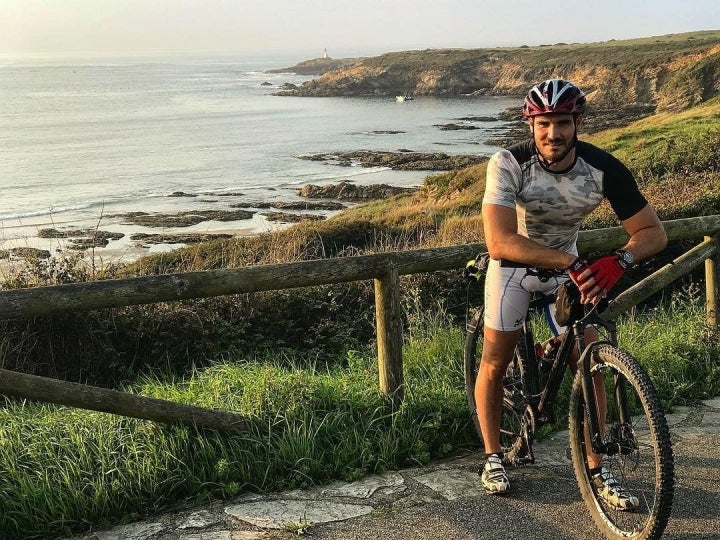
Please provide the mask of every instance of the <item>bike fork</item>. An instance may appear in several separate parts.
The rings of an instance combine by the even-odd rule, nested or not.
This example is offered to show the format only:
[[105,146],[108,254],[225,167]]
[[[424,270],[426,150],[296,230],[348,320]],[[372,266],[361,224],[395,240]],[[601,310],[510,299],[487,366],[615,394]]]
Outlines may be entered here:
[[[606,447],[603,441],[596,403],[596,395],[591,370],[591,361],[596,345],[601,342],[594,342],[587,345],[584,350],[578,362],[578,368],[582,374],[582,384],[583,398],[585,403],[586,417],[589,423],[590,440],[593,452],[598,454],[602,454],[606,452]],[[618,403],[625,403],[620,394],[624,394],[624,385],[616,385],[616,393],[619,400]]]

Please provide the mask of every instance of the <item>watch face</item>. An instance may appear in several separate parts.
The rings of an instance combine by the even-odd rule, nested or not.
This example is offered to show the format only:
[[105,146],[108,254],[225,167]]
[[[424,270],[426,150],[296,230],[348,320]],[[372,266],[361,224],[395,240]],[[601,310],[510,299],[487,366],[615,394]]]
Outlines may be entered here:
[[619,253],[623,260],[628,264],[632,264],[634,259],[633,255],[629,252],[624,250],[620,250]]

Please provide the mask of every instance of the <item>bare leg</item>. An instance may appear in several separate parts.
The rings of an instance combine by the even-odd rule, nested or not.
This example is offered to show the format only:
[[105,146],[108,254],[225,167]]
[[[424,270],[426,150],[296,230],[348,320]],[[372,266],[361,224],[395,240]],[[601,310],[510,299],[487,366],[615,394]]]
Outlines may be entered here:
[[486,453],[500,452],[500,429],[502,412],[503,392],[503,380],[507,367],[511,361],[520,331],[502,331],[494,330],[485,326],[484,333],[482,356],[475,386],[475,400],[478,417],[483,437],[484,447]]

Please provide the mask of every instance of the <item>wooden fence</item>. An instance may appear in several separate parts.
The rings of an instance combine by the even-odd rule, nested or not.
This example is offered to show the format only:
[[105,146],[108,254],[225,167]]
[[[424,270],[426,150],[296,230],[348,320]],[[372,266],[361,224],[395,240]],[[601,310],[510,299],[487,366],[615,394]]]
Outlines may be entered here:
[[[375,285],[378,355],[381,391],[391,399],[401,400],[403,396],[402,325],[399,278],[403,275],[463,268],[466,262],[485,248],[481,243],[456,246],[280,264],[193,272],[0,291],[0,320],[47,315],[68,310],[87,310],[302,287],[372,279]],[[0,394],[43,401],[169,423],[183,423],[215,429],[237,429],[243,426],[244,418],[233,413],[214,411],[116,391],[49,379],[0,369]],[[720,238],[720,216],[701,217],[663,222],[669,241],[705,239],[701,243],[618,296],[605,314],[615,317],[705,262],[706,276],[708,326],[715,332],[718,327],[718,242]],[[629,237],[621,227],[579,232],[578,247],[581,254],[610,252],[624,245]]]

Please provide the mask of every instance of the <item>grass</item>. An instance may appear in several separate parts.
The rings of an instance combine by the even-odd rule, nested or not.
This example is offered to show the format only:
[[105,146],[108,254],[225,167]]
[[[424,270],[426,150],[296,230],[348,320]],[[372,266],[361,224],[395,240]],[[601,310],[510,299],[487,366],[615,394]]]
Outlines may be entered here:
[[[397,410],[378,393],[377,362],[372,352],[352,350],[337,366],[323,370],[294,365],[291,358],[224,358],[182,380],[146,376],[128,388],[130,392],[241,413],[248,417],[248,429],[241,434],[230,435],[162,425],[112,415],[48,405],[7,400],[0,413],[0,535],[5,539],[51,537],[132,520],[149,513],[213,499],[227,499],[245,492],[261,492],[299,488],[340,479],[351,481],[366,475],[418,464],[478,445],[467,408],[462,377],[463,331],[449,319],[440,302],[434,310],[421,310],[411,301],[405,306],[411,321],[403,348],[407,398]],[[653,377],[666,407],[720,394],[719,344],[703,335],[704,313],[700,296],[691,288],[658,307],[622,318],[619,325],[622,344],[644,364]],[[567,393],[560,396],[558,411],[567,406]]]

